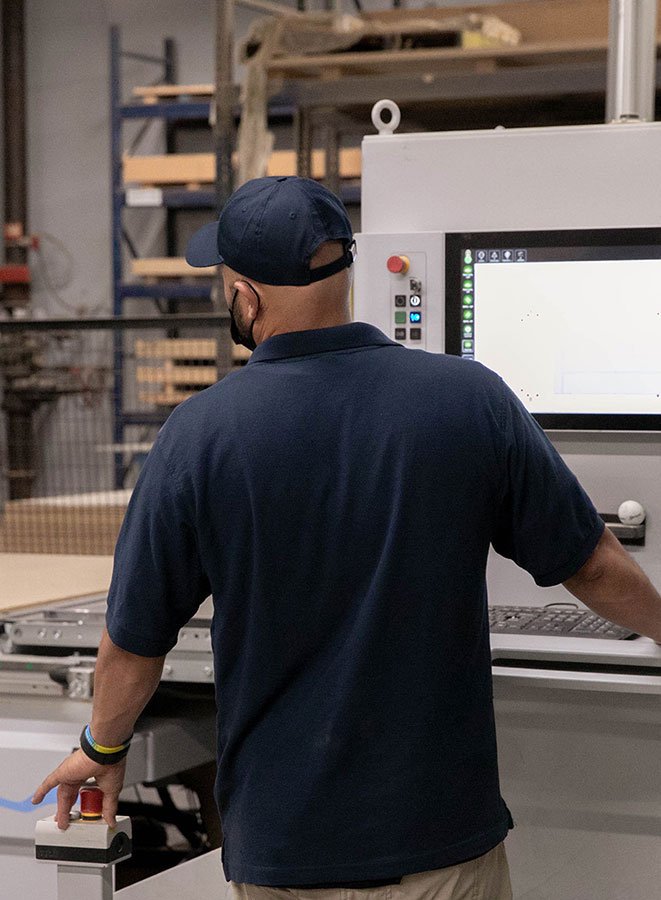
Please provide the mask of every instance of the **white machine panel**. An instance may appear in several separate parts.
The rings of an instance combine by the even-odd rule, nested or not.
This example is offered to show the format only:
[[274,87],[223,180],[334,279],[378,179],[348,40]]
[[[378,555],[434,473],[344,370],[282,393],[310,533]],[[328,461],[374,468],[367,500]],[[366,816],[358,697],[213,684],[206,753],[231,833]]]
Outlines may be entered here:
[[661,153],[661,122],[621,125],[584,126],[369,136],[362,143],[362,230],[366,233],[444,231],[472,231],[587,228],[652,227],[661,225],[661,183],[656,172]]
[[[443,350],[444,320],[444,302],[443,235],[437,232],[409,234],[357,234],[357,260],[354,299],[354,319],[371,322],[391,338],[409,347],[439,352]],[[395,274],[388,269],[388,260],[396,256],[409,263],[407,270]]]

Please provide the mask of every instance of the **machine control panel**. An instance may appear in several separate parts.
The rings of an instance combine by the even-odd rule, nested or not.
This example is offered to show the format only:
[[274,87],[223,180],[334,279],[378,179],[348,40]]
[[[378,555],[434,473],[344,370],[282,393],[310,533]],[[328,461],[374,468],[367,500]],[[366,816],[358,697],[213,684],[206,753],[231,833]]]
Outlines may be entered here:
[[426,233],[356,235],[357,249],[354,300],[354,318],[377,325],[389,338],[409,348],[440,352],[444,350],[444,273],[443,262],[444,234]]
[[426,344],[426,319],[423,299],[426,282],[426,254],[419,252],[409,252],[390,255],[386,264],[389,275],[391,322],[390,336],[399,342],[412,347],[424,348]]

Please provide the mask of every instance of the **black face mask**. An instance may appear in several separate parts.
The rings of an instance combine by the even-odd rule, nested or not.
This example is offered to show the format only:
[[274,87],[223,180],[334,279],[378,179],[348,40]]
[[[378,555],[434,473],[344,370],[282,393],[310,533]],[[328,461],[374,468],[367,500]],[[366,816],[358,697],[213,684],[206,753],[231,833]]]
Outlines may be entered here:
[[[231,321],[230,332],[233,342],[238,345],[242,345],[251,351],[255,350],[257,346],[253,336],[254,319],[251,324],[249,334],[243,333],[239,327],[234,314],[234,309],[239,290],[235,289],[230,308],[230,317]],[[255,294],[259,305],[260,300],[259,296],[255,290],[251,285],[249,285]]]

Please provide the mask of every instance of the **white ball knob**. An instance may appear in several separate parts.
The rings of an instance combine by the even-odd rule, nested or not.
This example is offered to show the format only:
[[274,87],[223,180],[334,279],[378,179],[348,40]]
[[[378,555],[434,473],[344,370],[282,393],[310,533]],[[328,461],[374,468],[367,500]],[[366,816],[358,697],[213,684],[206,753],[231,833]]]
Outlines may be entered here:
[[621,523],[629,525],[636,525],[640,524],[645,520],[646,514],[644,508],[639,502],[632,500],[627,500],[620,505],[617,513]]

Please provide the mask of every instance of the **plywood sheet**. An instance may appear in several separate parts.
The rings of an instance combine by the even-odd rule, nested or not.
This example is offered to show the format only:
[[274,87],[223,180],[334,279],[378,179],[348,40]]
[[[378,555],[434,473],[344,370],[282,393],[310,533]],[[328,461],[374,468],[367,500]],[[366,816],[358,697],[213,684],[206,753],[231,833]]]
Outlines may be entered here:
[[108,590],[112,573],[113,556],[84,556],[16,553],[0,553],[0,613],[68,599],[73,599]]

